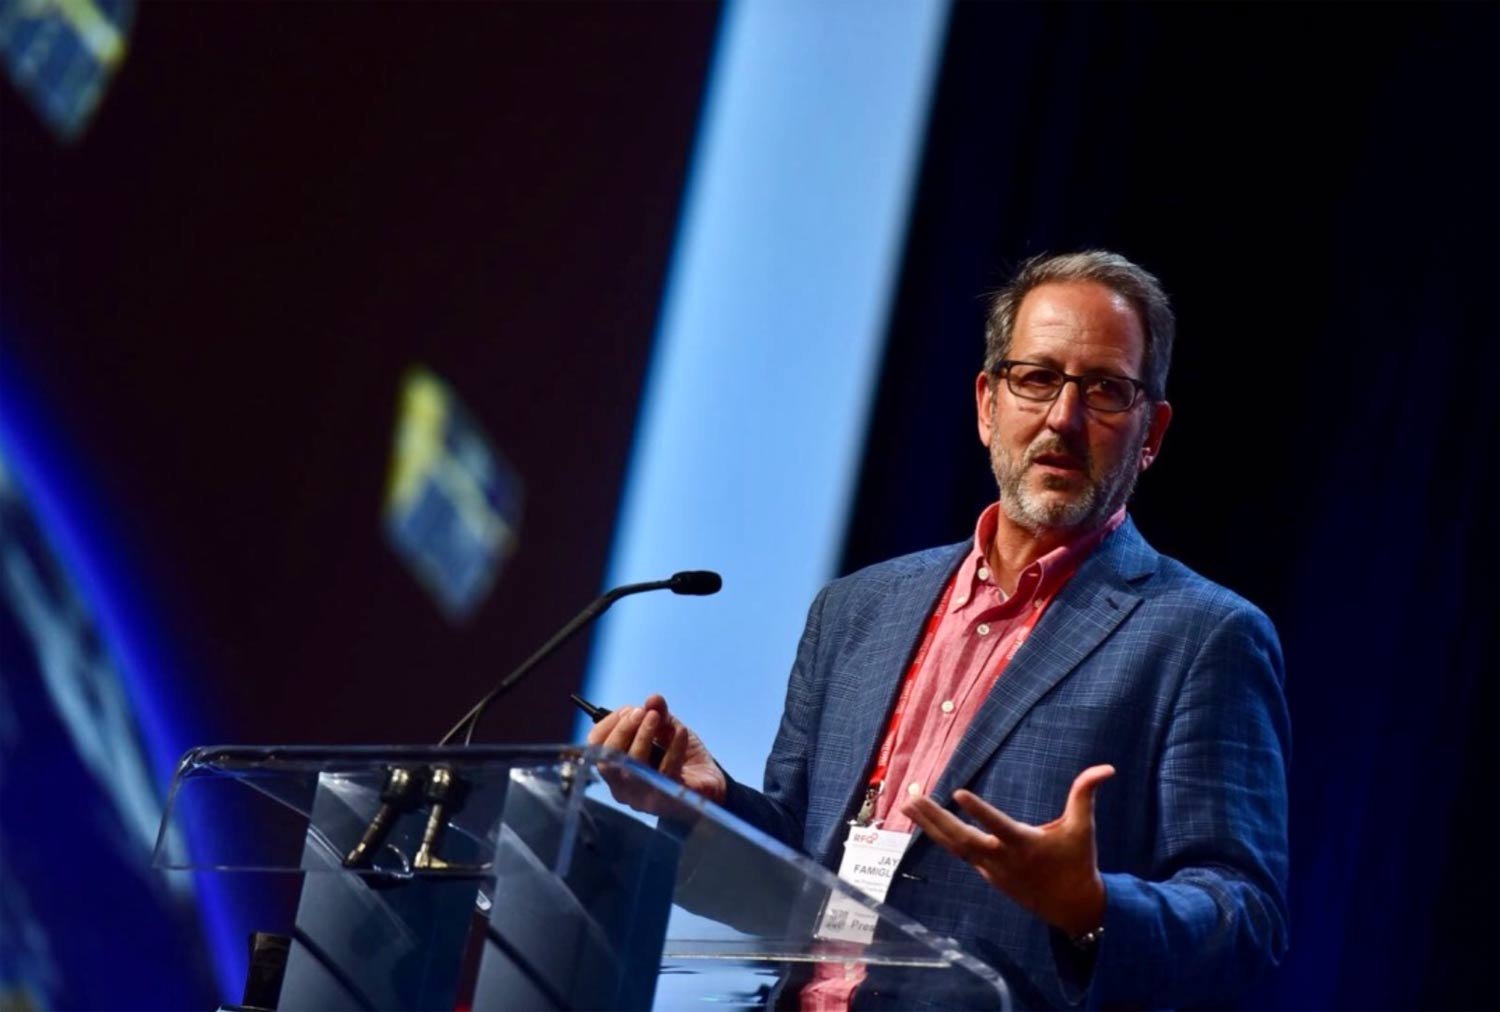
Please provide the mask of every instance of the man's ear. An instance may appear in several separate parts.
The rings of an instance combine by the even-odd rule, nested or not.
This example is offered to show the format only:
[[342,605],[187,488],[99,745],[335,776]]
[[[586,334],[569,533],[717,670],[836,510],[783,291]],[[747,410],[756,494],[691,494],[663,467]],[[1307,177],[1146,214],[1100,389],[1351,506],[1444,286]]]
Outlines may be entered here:
[[981,443],[987,448],[990,444],[993,416],[995,409],[995,399],[998,389],[998,380],[986,371],[981,370],[976,378],[975,387],[977,425]]
[[1154,403],[1151,409],[1152,413],[1146,438],[1142,446],[1140,466],[1142,471],[1146,470],[1154,461],[1160,452],[1163,440],[1172,418],[1172,408],[1168,402],[1163,401]]

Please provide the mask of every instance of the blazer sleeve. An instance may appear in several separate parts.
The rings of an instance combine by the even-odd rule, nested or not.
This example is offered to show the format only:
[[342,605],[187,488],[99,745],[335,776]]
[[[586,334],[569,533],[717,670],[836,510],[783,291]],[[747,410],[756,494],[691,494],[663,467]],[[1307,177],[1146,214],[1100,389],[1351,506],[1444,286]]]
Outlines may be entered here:
[[786,698],[780,723],[765,769],[763,793],[729,778],[724,808],[793,848],[806,852],[804,838],[808,793],[808,774],[823,695],[821,680],[817,675],[820,635],[829,588],[825,587],[811,605],[788,682]]
[[1264,615],[1249,605],[1238,606],[1213,627],[1182,682],[1167,726],[1157,789],[1157,840],[1150,877],[1103,873],[1107,896],[1105,927],[1088,987],[1091,1006],[1146,1003],[1179,1006],[1220,1002],[1225,994],[1240,993],[1252,979],[1281,959],[1288,945],[1286,889],[1288,871],[1287,782],[1290,730],[1283,690],[1283,658],[1275,630]]

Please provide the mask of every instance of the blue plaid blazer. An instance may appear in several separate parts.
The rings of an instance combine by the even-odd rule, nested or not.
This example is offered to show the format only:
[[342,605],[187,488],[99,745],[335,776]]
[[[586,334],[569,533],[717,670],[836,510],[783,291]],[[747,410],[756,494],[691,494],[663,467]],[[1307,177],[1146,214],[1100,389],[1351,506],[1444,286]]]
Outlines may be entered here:
[[[1153,550],[1128,520],[1102,543],[1062,589],[990,693],[932,793],[941,803],[964,786],[1015,818],[1037,825],[1061,814],[1073,778],[1090,764],[1111,763],[1118,772],[1097,792],[1096,819],[1099,861],[1108,894],[1104,937],[1090,966],[1059,933],[983,881],[973,869],[918,832],[907,851],[887,901],[1002,971],[1022,1007],[1222,1005],[1287,947],[1287,756],[1290,742],[1280,645],[1269,619],[1250,603]],[[791,674],[783,716],[766,769],[763,792],[732,782],[725,804],[734,814],[836,868],[847,821],[855,812],[902,676],[940,593],[970,547],[966,543],[894,559],[833,582],[814,600]]]

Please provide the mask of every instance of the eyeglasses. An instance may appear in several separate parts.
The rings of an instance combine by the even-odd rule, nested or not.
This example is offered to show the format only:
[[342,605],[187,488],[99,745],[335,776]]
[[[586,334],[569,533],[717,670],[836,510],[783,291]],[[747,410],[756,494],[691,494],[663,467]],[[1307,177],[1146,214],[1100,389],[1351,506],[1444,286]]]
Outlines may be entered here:
[[1004,374],[1008,388],[1016,397],[1037,402],[1050,402],[1056,400],[1067,383],[1076,382],[1085,405],[1092,410],[1107,413],[1123,412],[1133,407],[1146,389],[1143,382],[1133,378],[1103,373],[1072,375],[1051,367],[1022,361],[1006,360],[999,362],[994,372]]

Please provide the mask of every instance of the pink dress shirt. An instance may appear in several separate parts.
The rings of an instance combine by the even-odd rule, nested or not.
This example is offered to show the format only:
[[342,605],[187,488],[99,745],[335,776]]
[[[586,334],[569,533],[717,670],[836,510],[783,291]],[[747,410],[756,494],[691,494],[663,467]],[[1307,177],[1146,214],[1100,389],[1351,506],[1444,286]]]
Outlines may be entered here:
[[994,684],[1055,595],[1104,537],[1124,522],[1123,507],[1100,529],[1059,547],[1033,562],[1020,574],[1015,592],[1008,598],[995,583],[987,563],[987,549],[994,539],[1000,504],[989,506],[979,517],[972,550],[958,569],[947,597],[947,603],[897,729],[883,790],[877,801],[875,814],[883,829],[910,832],[913,823],[900,811],[906,798],[927,793],[936,782]]
[[[1022,570],[1014,593],[1008,597],[996,584],[988,566],[987,551],[996,534],[1000,506],[995,502],[979,516],[972,547],[944,596],[945,605],[912,686],[890,749],[884,785],[875,805],[876,825],[885,830],[911,832],[914,823],[900,811],[904,800],[930,792],[992,687],[1054,597],[1098,544],[1124,521],[1127,511],[1122,507],[1099,529],[1054,549]],[[804,1012],[843,1012],[864,975],[862,965],[820,964],[799,997]]]

